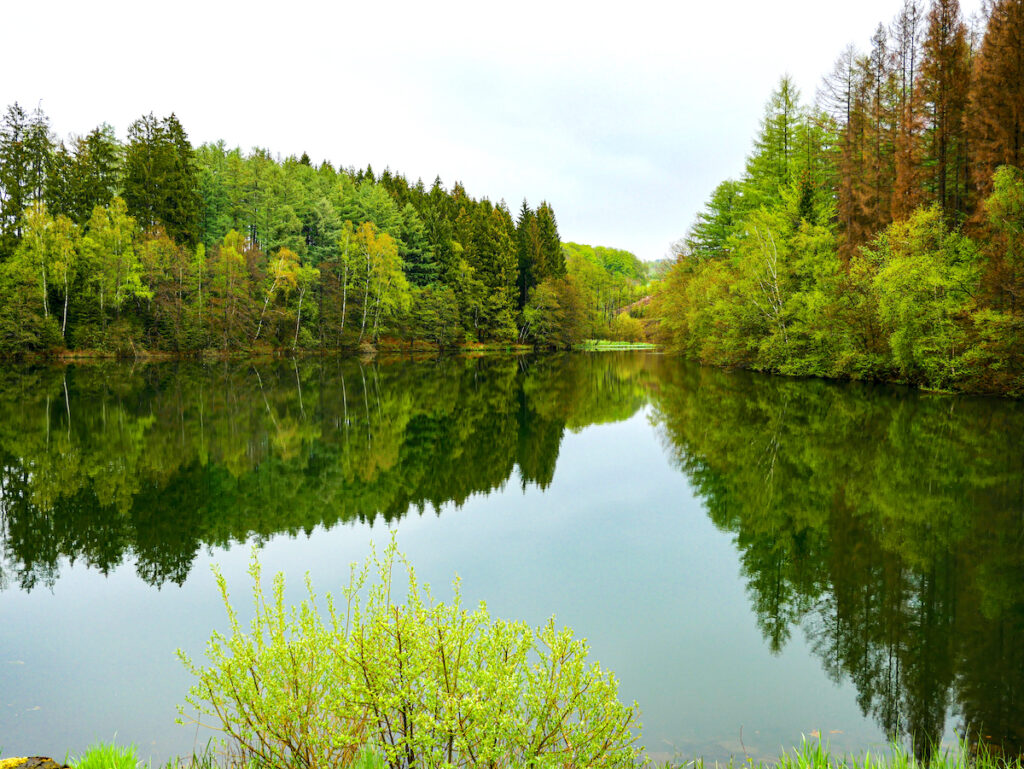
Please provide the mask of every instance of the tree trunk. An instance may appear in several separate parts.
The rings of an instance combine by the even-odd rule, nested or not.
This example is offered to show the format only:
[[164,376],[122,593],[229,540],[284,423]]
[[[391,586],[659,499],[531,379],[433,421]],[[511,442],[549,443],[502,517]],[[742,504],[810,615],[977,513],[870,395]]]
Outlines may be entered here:
[[266,297],[259,321],[257,331],[253,341],[258,340],[261,331],[262,325],[267,307],[276,289],[277,283],[276,277]]
[[69,290],[67,273],[65,271],[65,292],[62,322],[61,330],[62,338],[66,338],[66,328],[68,304],[68,296]]
[[293,343],[293,352],[297,347],[297,343],[301,320],[301,313],[303,300],[306,289],[304,287],[300,292],[297,313],[297,320],[294,340]]
[[362,311],[362,317],[360,333],[357,344],[361,344],[365,330],[365,326],[367,313],[367,303],[369,292],[371,275],[370,274],[370,267],[369,250],[366,253],[366,278]]
[[343,297],[341,319],[338,336],[338,346],[341,348],[346,318],[347,294],[348,274],[348,264],[346,260],[343,276]]

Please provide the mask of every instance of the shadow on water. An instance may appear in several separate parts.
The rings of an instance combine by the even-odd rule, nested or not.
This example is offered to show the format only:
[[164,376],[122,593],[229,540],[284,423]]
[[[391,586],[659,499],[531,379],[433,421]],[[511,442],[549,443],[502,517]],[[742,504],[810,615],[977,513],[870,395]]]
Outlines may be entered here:
[[941,739],[947,718],[957,717],[958,733],[1019,755],[1024,740],[1024,403],[938,397],[887,387],[783,379],[679,365],[661,368],[654,417],[669,453],[703,499],[714,524],[733,535],[760,630],[773,650],[779,650],[799,625],[833,680],[850,679],[857,688],[860,707],[889,734],[908,735],[917,758],[926,759]]
[[784,379],[706,369],[655,355],[627,353],[520,358],[448,359],[426,363],[369,363],[332,359],[247,363],[7,367],[0,372],[0,587],[25,590],[54,584],[64,558],[108,572],[128,560],[151,586],[184,582],[201,548],[304,532],[345,523],[428,513],[513,482],[546,488],[551,482],[565,432],[630,417],[647,404],[669,456],[689,480],[716,525],[734,537],[757,623],[770,649],[781,650],[799,626],[830,677],[855,683],[861,709],[890,734],[909,735],[920,759],[942,738],[948,720],[995,746],[1020,753],[1024,739],[1024,403],[933,397],[895,388]]

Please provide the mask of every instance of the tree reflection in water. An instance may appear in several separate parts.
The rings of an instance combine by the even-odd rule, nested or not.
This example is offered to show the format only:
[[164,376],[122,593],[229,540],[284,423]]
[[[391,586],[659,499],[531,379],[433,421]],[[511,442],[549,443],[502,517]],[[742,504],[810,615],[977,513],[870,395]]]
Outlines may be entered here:
[[629,417],[647,403],[667,451],[700,495],[714,524],[734,537],[757,621],[770,649],[781,650],[798,624],[833,680],[852,679],[862,707],[890,734],[910,735],[917,756],[925,758],[950,719],[993,744],[1019,753],[1024,740],[1024,403],[931,396],[895,388],[721,372],[655,355],[632,353],[371,363],[331,358],[247,363],[3,367],[0,371],[0,584],[27,590],[56,581],[62,559],[84,562],[104,572],[132,558],[140,577],[153,586],[184,581],[200,548],[311,531],[317,527],[419,514],[501,487],[515,475],[523,486],[551,484],[564,431]]

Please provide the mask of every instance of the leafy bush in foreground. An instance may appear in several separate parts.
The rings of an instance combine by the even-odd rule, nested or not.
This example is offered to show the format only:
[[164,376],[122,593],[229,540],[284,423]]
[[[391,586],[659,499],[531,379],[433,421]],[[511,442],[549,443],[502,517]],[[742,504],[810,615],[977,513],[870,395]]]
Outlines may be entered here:
[[[586,662],[588,647],[568,629],[556,630],[553,621],[535,630],[524,623],[492,619],[483,603],[471,613],[462,607],[458,579],[450,604],[436,602],[392,541],[381,559],[375,554],[360,569],[354,568],[341,605],[326,595],[326,614],[322,614],[307,576],[308,597],[297,607],[285,607],[283,574],[276,575],[270,597],[262,591],[260,566],[254,553],[250,568],[256,613],[247,632],[230,603],[223,575],[214,570],[230,621],[230,636],[214,633],[207,646],[208,667],[199,667],[180,651],[178,655],[197,680],[186,700],[202,715],[212,718],[243,756],[271,766],[332,767],[350,764],[367,744],[381,753],[392,767],[606,767],[632,765],[639,759],[637,709],[619,703],[615,677]],[[407,597],[401,605],[392,598],[404,586],[395,581],[395,567],[406,576]],[[371,585],[371,569],[379,576]]]

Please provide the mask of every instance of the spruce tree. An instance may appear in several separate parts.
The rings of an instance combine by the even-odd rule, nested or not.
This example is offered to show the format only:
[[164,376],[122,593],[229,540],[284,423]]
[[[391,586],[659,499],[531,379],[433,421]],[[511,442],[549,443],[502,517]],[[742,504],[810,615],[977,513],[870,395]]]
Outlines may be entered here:
[[8,107],[0,124],[0,262],[10,257],[16,248],[21,235],[21,218],[30,200],[30,160],[26,146],[30,123],[28,114],[16,102]]
[[129,129],[125,160],[124,195],[129,211],[145,229],[161,224],[172,239],[181,244],[193,244],[198,241],[201,229],[201,202],[194,153],[183,128],[174,114],[159,121],[150,113],[135,121]]
[[557,278],[565,275],[565,264],[554,210],[546,201],[542,201],[536,212],[538,232],[540,241],[539,258],[534,274],[537,284],[548,278]]
[[702,211],[698,213],[694,224],[685,239],[686,250],[691,257],[699,261],[724,258],[730,254],[730,241],[739,223],[738,211],[740,207],[741,184],[732,180],[726,180],[716,188]]
[[70,180],[72,205],[71,217],[82,225],[91,217],[93,209],[98,205],[107,205],[118,192],[120,187],[122,149],[111,126],[104,123],[82,138],[76,139],[74,145],[74,158]]
[[537,284],[536,270],[541,261],[541,248],[539,227],[536,215],[524,198],[520,211],[516,228],[516,240],[518,264],[518,292],[517,303],[519,310],[524,307],[529,297],[529,292]]

